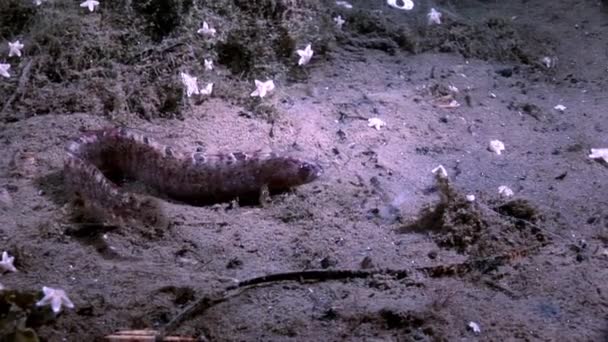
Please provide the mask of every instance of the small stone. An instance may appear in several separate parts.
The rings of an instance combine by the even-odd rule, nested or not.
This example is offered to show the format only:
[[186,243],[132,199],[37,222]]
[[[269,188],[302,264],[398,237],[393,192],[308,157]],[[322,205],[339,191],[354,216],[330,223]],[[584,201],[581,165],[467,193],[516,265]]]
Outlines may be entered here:
[[369,269],[374,267],[374,265],[371,257],[370,256],[366,256],[362,261],[361,264],[361,268],[364,269]]
[[320,262],[321,267],[324,269],[335,266],[337,263],[335,260],[330,257],[324,257]]
[[380,130],[380,128],[386,126],[386,122],[376,117],[368,119],[368,125],[369,127],[373,127],[377,130]]
[[512,197],[514,194],[513,190],[508,187],[508,186],[503,185],[498,187],[498,191],[501,196],[508,197]]
[[497,155],[501,155],[502,151],[506,150],[505,149],[505,146],[503,142],[499,140],[493,140],[491,141],[490,141],[488,149],[493,152],[497,154]]

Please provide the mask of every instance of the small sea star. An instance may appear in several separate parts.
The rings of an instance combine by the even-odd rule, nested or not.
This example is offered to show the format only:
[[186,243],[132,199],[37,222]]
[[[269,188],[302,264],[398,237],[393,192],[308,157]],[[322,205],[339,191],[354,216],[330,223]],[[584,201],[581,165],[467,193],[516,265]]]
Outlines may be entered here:
[[341,15],[336,16],[338,17],[333,18],[333,20],[335,23],[337,28],[340,30],[345,22]]
[[311,44],[309,44],[302,50],[297,50],[296,52],[300,57],[299,62],[298,60],[298,65],[305,65],[309,62],[312,57],[314,52],[313,51],[311,47]]
[[92,13],[99,4],[99,1],[93,0],[86,0],[80,4],[80,7],[87,7],[91,13]]
[[10,256],[5,250],[2,254],[2,258],[0,262],[0,269],[11,272],[16,272],[17,270],[14,265],[14,257]]
[[9,47],[9,57],[15,56],[20,57],[22,56],[21,50],[24,46],[18,39],[17,41],[8,43]]
[[203,27],[197,31],[197,33],[212,37],[215,36],[216,32],[216,29],[210,27],[208,23],[205,20],[203,23]]
[[269,80],[264,82],[257,80],[255,80],[256,90],[253,91],[250,95],[250,96],[255,97],[253,96],[258,96],[261,98],[265,97],[268,93],[274,90],[275,86],[273,80]]
[[427,15],[428,19],[428,23],[429,25],[436,24],[441,24],[441,21],[442,13],[439,12],[433,8],[431,8],[429,13]]
[[74,304],[67,296],[64,290],[60,289],[56,289],[44,286],[43,286],[42,290],[45,296],[41,300],[36,303],[36,306],[42,306],[50,304],[53,312],[56,313],[60,312],[62,305],[64,305],[69,308],[74,308]]
[[567,107],[561,104],[559,104],[555,106],[554,109],[560,112],[564,112],[567,108]]
[[204,66],[205,70],[213,70],[214,67],[213,62],[214,61],[210,60],[205,59],[204,62]]
[[197,82],[197,78],[190,75],[186,73],[182,72],[180,75],[183,83],[186,87],[186,93],[189,98],[192,94],[200,94],[200,93]]

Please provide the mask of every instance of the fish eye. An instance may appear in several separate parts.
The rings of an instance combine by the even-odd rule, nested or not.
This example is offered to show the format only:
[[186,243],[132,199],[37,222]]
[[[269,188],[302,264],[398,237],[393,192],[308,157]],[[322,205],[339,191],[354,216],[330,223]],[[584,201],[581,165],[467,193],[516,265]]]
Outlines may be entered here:
[[319,167],[313,164],[307,163],[302,163],[299,168],[299,175],[304,179],[308,179],[315,178],[319,175],[320,171]]

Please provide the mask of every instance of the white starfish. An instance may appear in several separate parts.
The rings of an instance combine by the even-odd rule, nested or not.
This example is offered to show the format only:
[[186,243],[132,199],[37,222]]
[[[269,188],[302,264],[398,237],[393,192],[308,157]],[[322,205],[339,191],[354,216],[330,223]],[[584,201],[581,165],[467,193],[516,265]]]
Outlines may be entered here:
[[186,87],[186,93],[189,98],[192,94],[200,94],[200,93],[197,82],[197,78],[183,72],[180,73],[180,74],[182,82]]
[[207,86],[199,91],[201,95],[210,95],[212,93],[213,87],[213,83],[208,83]]
[[15,56],[20,57],[22,56],[21,49],[25,46],[18,40],[14,42],[8,42],[9,48],[9,57]]
[[298,60],[298,65],[304,65],[308,64],[314,53],[311,47],[311,44],[309,44],[302,50],[297,50],[296,52],[300,57],[299,62]]
[[8,71],[10,68],[11,67],[10,64],[8,64],[0,63],[0,75],[9,79],[10,75]]
[[412,10],[414,6],[414,5],[413,1],[409,0],[402,0],[403,4],[401,5],[397,4],[397,0],[387,0],[387,4],[392,7],[395,8],[403,10]]
[[555,106],[554,109],[560,112],[564,112],[567,108],[567,107],[561,104],[559,104]]
[[368,125],[369,127],[373,127],[377,130],[379,130],[381,127],[386,126],[386,122],[376,117],[374,118],[372,118],[368,119]]
[[591,153],[589,156],[589,158],[596,159],[603,159],[604,162],[608,163],[608,148],[602,148],[594,149],[596,148],[591,148]]
[[69,308],[74,308],[74,304],[67,296],[64,290],[60,289],[56,289],[44,286],[43,286],[42,290],[45,296],[41,300],[36,303],[36,306],[40,306],[51,305],[51,308],[54,313],[60,312],[62,305],[64,305]]
[[198,34],[203,34],[203,35],[212,37],[215,36],[216,32],[216,29],[210,27],[208,23],[205,21],[204,20],[202,28],[198,30],[197,31]]
[[49,0],[35,0],[33,1],[36,6],[39,6],[44,2]]
[[17,270],[14,265],[14,257],[10,256],[5,250],[2,254],[2,258],[0,262],[0,269],[10,272],[16,272]]
[[256,89],[249,95],[253,97],[258,96],[261,98],[265,97],[268,93],[274,90],[275,86],[273,80],[270,80],[263,82],[256,79],[255,81]]
[[93,0],[86,0],[80,4],[80,7],[87,7],[91,13],[92,13],[99,4],[99,1]]
[[472,332],[476,334],[479,334],[481,331],[479,324],[475,322],[472,321],[467,324],[468,328],[471,329]]
[[335,21],[336,26],[338,29],[342,29],[342,27],[345,22],[341,15],[336,16],[338,17],[333,18],[334,23]]
[[441,24],[441,21],[442,13],[439,12],[433,8],[432,7],[427,15],[428,19],[428,24],[430,25],[437,24],[437,25]]
[[204,62],[204,66],[205,70],[213,70],[214,66],[213,62],[214,61],[210,60],[205,59]]

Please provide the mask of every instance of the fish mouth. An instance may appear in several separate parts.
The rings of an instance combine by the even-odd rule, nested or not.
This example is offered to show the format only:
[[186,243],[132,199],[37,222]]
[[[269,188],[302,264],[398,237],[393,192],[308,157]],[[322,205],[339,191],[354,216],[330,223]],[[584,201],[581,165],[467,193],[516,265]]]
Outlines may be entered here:
[[300,170],[299,172],[301,176],[304,183],[308,183],[313,181],[317,179],[323,175],[323,168],[318,164],[316,163],[306,162],[300,165]]
[[311,173],[314,178],[317,178],[323,175],[324,171],[323,167],[318,163],[314,162],[309,162],[306,166],[310,168],[312,172]]
[[316,169],[314,173],[314,177],[315,179],[320,177],[324,174],[324,170],[320,165],[316,165]]

